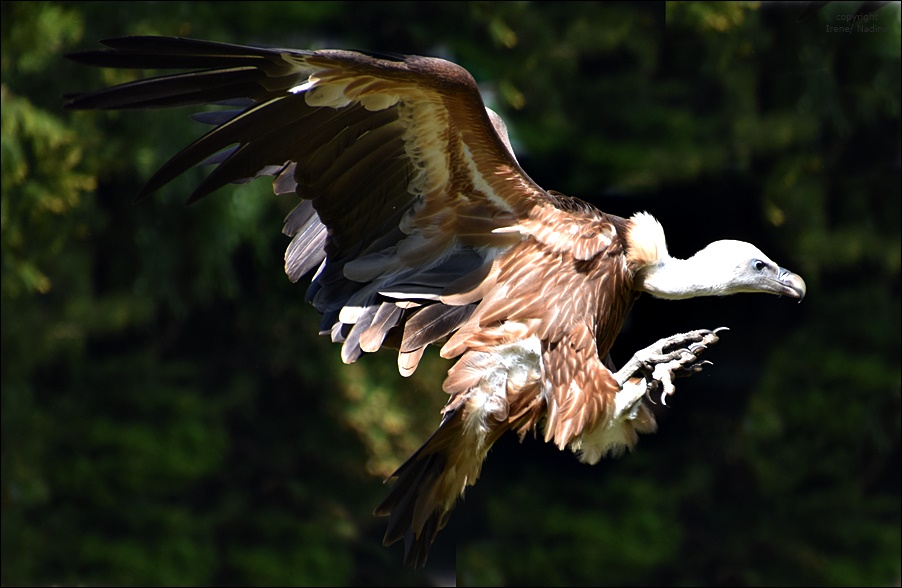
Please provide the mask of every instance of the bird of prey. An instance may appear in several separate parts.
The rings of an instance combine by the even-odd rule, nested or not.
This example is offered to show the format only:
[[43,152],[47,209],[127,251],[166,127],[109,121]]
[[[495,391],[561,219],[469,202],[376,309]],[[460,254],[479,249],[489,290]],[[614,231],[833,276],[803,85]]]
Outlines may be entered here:
[[660,222],[642,211],[627,219],[607,214],[584,202],[540,187],[519,167],[502,120],[484,105],[473,77],[462,67],[441,59],[416,56],[383,56],[346,51],[259,48],[180,38],[137,36],[102,41],[108,48],[69,55],[77,62],[96,66],[185,70],[66,97],[72,109],[137,109],[223,103],[228,108],[194,115],[214,128],[170,159],[145,185],[138,197],[148,195],[198,163],[215,166],[189,198],[194,201],[228,184],[270,175],[276,194],[294,194],[301,201],[285,220],[284,231],[290,238],[284,268],[292,282],[312,273],[307,299],[322,315],[321,332],[341,345],[341,357],[347,364],[382,347],[397,348],[399,373],[410,376],[429,344],[440,346],[440,356],[455,360],[442,386],[449,397],[436,432],[393,474],[394,482],[375,514],[389,517],[385,545],[404,539],[406,564],[423,566],[433,541],[467,486],[475,483],[489,448],[507,430],[522,436],[533,431],[590,463],[634,445],[638,434],[655,430],[654,418],[645,401],[650,390],[660,390],[662,398],[673,392],[672,377],[696,373],[707,363],[697,358],[718,334],[704,329],[664,339],[637,354],[617,372],[608,355],[631,307],[642,292],[666,299],[762,292],[802,300],[807,289],[801,277],[777,265],[752,244],[733,240],[715,241],[687,260],[670,257]]

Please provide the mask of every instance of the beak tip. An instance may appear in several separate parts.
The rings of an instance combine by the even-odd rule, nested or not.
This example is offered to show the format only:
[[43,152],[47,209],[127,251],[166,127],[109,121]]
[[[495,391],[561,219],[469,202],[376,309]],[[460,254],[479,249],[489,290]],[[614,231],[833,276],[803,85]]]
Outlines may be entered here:
[[791,293],[789,295],[795,298],[800,302],[804,299],[807,293],[807,288],[803,279],[799,275],[786,271],[782,278],[783,283]]

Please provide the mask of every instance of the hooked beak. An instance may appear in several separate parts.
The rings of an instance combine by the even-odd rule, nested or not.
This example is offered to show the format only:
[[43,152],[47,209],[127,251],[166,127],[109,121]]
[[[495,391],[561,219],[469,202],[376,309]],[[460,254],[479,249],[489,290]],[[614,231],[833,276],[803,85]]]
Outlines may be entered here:
[[806,285],[803,279],[798,275],[789,271],[784,268],[779,268],[779,274],[778,279],[781,286],[781,294],[797,299],[801,302],[804,298],[806,293]]

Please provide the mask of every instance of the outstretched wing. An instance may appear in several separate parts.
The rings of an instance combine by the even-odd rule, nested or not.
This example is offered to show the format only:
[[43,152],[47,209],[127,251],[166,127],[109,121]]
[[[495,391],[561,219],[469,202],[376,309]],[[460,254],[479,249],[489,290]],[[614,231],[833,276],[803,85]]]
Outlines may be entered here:
[[447,336],[466,320],[478,300],[458,305],[439,304],[439,298],[477,289],[495,257],[525,238],[515,227],[537,204],[552,205],[554,200],[522,171],[511,151],[503,121],[484,106],[474,79],[463,68],[440,59],[421,57],[386,58],[348,51],[267,49],[169,37],[127,37],[102,42],[110,49],[70,54],[73,60],[90,65],[125,68],[171,68],[191,71],[148,78],[94,92],[67,96],[69,109],[131,109],[226,103],[230,108],[197,114],[195,119],[216,127],[173,157],[148,181],[138,197],[146,196],[198,163],[216,166],[189,198],[194,201],[230,183],[240,183],[259,176],[273,176],[276,194],[295,193],[302,201],[286,218],[284,232],[293,238],[285,255],[286,272],[293,281],[317,268],[307,297],[323,315],[321,330],[342,344],[342,358],[347,363],[386,344],[399,348],[400,373],[412,374],[426,345]]
[[125,109],[223,103],[227,108],[195,115],[215,128],[168,160],[139,193],[142,198],[199,163],[216,166],[190,197],[194,201],[227,184],[270,175],[276,194],[295,193],[302,202],[286,217],[284,230],[292,239],[285,256],[287,274],[294,281],[316,269],[307,297],[323,315],[321,331],[341,343],[345,363],[385,346],[396,347],[401,374],[413,373],[427,345],[443,340],[442,356],[460,357],[443,385],[450,398],[440,430],[393,475],[398,480],[376,512],[391,517],[384,543],[405,539],[405,559],[422,566],[433,539],[466,486],[474,484],[489,446],[508,429],[523,434],[545,419],[547,439],[562,447],[580,442],[584,433],[604,424],[618,383],[598,357],[608,353],[634,295],[624,247],[630,224],[572,199],[544,191],[523,172],[512,153],[503,121],[484,106],[473,78],[463,68],[439,59],[420,57],[385,58],[355,52],[262,49],[176,38],[134,37],[104,41],[110,49],[74,54],[74,60],[101,67],[189,69],[67,98],[70,109]]

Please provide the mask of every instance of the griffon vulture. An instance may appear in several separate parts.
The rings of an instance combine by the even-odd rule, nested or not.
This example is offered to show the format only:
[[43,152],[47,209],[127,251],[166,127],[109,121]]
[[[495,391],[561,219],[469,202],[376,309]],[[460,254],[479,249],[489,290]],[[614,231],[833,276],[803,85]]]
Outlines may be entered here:
[[335,50],[264,49],[188,39],[144,36],[103,41],[109,49],[76,53],[69,57],[87,65],[126,68],[171,68],[189,71],[148,78],[97,91],[66,96],[72,109],[136,109],[224,103],[233,108],[195,115],[214,128],[170,159],[146,184],[139,196],[150,194],[196,164],[216,166],[189,198],[194,201],[228,184],[271,175],[276,194],[294,193],[301,201],[285,220],[284,232],[292,238],[285,255],[285,269],[292,282],[315,270],[306,298],[322,315],[321,332],[340,344],[342,360],[349,363],[384,346],[397,348],[400,374],[412,374],[428,344],[438,344],[442,358],[456,358],[442,387],[449,396],[438,430],[394,474],[395,482],[375,512],[389,517],[386,546],[404,538],[406,563],[423,566],[433,541],[466,487],[475,483],[489,448],[508,429],[521,436],[537,429],[559,448],[570,448],[589,464],[635,443],[638,433],[654,430],[654,417],[642,400],[648,390],[663,388],[662,398],[673,391],[671,377],[700,371],[699,353],[718,339],[714,331],[697,331],[665,339],[633,357],[628,366],[615,373],[607,357],[630,308],[641,292],[668,299],[761,292],[802,299],[806,283],[747,242],[715,241],[685,261],[669,256],[662,226],[646,212],[623,219],[536,185],[517,163],[502,119],[485,107],[473,78],[465,69],[442,59],[414,56],[382,56]]

